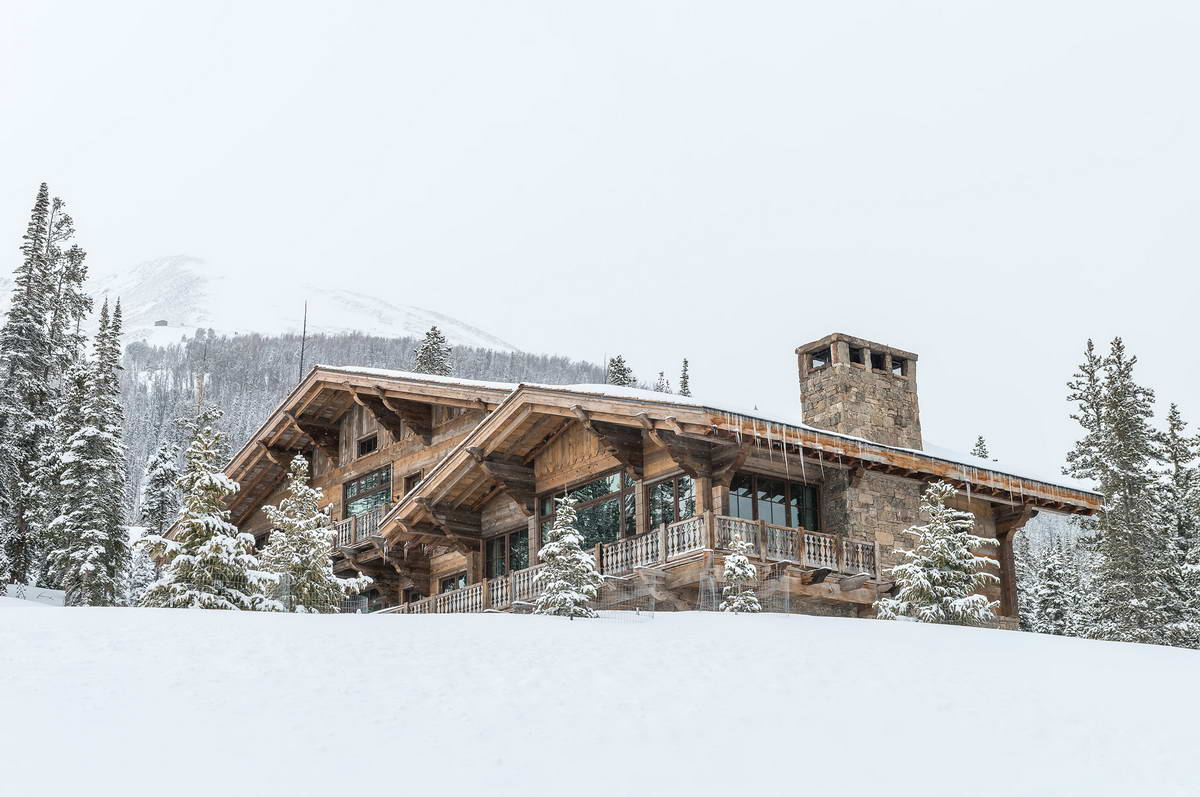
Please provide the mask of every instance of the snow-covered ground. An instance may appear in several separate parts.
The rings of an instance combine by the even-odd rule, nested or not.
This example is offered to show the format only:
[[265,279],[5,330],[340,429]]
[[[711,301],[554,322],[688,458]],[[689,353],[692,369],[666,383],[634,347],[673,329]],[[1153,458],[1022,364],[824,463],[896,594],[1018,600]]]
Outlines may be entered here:
[[296,794],[748,795],[752,794],[1067,795],[1195,794],[1200,785],[1193,758],[1200,693],[1192,687],[1199,654],[1180,650],[918,624],[777,615],[737,616],[691,613],[581,621],[513,615],[313,616],[140,609],[72,609],[56,611],[0,611],[0,748],[7,794],[235,795]]

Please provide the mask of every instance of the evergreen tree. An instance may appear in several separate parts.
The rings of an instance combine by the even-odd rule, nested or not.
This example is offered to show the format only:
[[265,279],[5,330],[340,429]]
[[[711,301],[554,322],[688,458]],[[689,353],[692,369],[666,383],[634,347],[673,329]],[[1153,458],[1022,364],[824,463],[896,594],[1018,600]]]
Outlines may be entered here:
[[1031,550],[1029,531],[1023,529],[1017,533],[1014,543],[1014,562],[1016,570],[1018,601],[1018,611],[1021,631],[1035,631],[1038,621],[1036,595],[1038,587],[1038,567]]
[[689,397],[692,395],[690,389],[689,367],[688,360],[683,358],[679,382],[679,395]]
[[50,302],[48,257],[51,204],[47,185],[43,183],[39,189],[21,247],[21,262],[15,272],[11,303],[0,331],[0,538],[3,542],[7,572],[0,575],[18,584],[28,583],[37,557],[35,526],[35,471],[41,464],[51,424],[48,376],[52,355],[46,320]]
[[1065,553],[1059,541],[1055,539],[1044,553],[1038,570],[1036,590],[1034,596],[1034,632],[1057,635],[1066,635],[1069,629],[1072,606],[1072,591],[1070,587],[1068,566]]
[[[177,447],[172,440],[163,440],[145,468],[139,505],[140,523],[144,529],[142,539],[163,538],[179,515],[180,499],[177,483],[180,474],[176,463]],[[146,543],[139,539],[134,548],[130,579],[130,605],[138,605],[148,586],[160,576],[158,567],[149,553]]]
[[286,494],[278,506],[263,506],[264,511],[271,523],[271,533],[261,558],[263,567],[286,578],[292,610],[298,612],[337,613],[344,595],[359,593],[370,584],[371,579],[364,576],[352,579],[343,579],[334,575],[332,561],[334,530],[328,511],[318,507],[323,491],[309,485],[309,464],[303,456],[298,455],[291,461]]
[[654,387],[654,392],[666,393],[670,393],[672,392],[669,380],[666,379],[664,373],[660,371]]
[[748,584],[757,580],[757,569],[750,561],[747,555],[752,549],[751,545],[740,537],[736,534],[730,545],[730,554],[725,557],[723,578],[727,585],[723,588],[723,599],[719,608],[722,612],[745,613],[755,613],[761,611],[761,606],[753,589]]
[[1157,524],[1163,536],[1163,551],[1160,576],[1163,592],[1162,610],[1167,617],[1162,642],[1183,647],[1200,647],[1200,565],[1200,549],[1197,544],[1197,534],[1200,527],[1200,483],[1195,462],[1200,455],[1200,440],[1187,435],[1186,424],[1177,405],[1171,404],[1167,419],[1167,427],[1160,437],[1160,450],[1166,465],[1157,501],[1160,517]]
[[906,532],[917,536],[916,550],[899,552],[908,560],[890,570],[896,582],[895,597],[878,600],[875,605],[880,619],[895,619],[904,615],[922,622],[965,625],[979,625],[994,621],[994,608],[1000,604],[977,592],[990,584],[998,584],[999,578],[985,569],[997,564],[993,558],[975,554],[976,550],[986,545],[996,545],[998,541],[974,536],[974,515],[947,506],[946,502],[958,492],[950,485],[940,481],[929,486],[923,495],[921,511],[929,517],[928,524],[910,527]]
[[74,221],[65,211],[65,203],[58,197],[52,200],[47,251],[47,263],[49,299],[49,313],[47,324],[50,352],[50,369],[45,378],[53,385],[55,374],[64,374],[80,357],[86,339],[81,329],[82,322],[92,310],[93,300],[84,292],[84,284],[87,278],[86,253],[77,245],[67,245],[74,236]]
[[1105,499],[1105,510],[1097,523],[1090,524],[1097,558],[1097,614],[1090,632],[1100,638],[1118,641],[1154,642],[1161,639],[1172,611],[1165,605],[1170,602],[1162,577],[1168,547],[1156,526],[1154,466],[1160,456],[1152,426],[1154,392],[1135,383],[1132,373],[1138,358],[1128,355],[1121,338],[1115,338],[1107,357],[1100,359],[1089,340],[1084,361],[1071,384],[1069,398],[1079,406],[1073,417],[1084,427],[1084,435],[1068,455],[1068,474],[1096,481]]
[[176,538],[171,540],[155,535],[149,536],[145,544],[152,555],[164,561],[163,576],[147,589],[142,606],[247,610],[280,610],[283,606],[263,593],[279,579],[262,569],[254,552],[254,538],[231,525],[225,499],[239,491],[239,485],[227,477],[220,467],[220,452],[224,446],[221,433],[215,428],[220,412],[204,410],[191,425],[194,436],[186,452],[184,470],[177,483],[183,495],[181,516],[176,526]]
[[426,334],[424,338],[414,352],[415,356],[414,371],[431,375],[450,376],[452,372],[451,351],[445,337],[435,324]]
[[116,606],[123,594],[123,580],[129,566],[128,534],[124,522],[125,455],[123,443],[123,413],[119,398],[121,314],[119,302],[110,317],[107,302],[101,309],[99,330],[95,340],[95,352],[77,430],[66,440],[61,473],[64,498],[58,517],[50,524],[57,546],[48,557],[52,577],[64,587],[67,605]]
[[973,456],[985,459],[990,459],[990,455],[987,444],[984,437],[981,435],[978,436],[974,446],[970,453]]
[[533,613],[571,617],[595,617],[596,613],[586,604],[596,598],[602,581],[593,556],[582,548],[583,539],[576,527],[577,518],[574,499],[568,498],[558,499],[555,523],[547,534],[547,540],[537,555],[545,566],[534,576],[540,591]]
[[608,363],[606,383],[610,385],[636,387],[636,380],[630,368],[626,363],[623,357],[619,354],[609,359]]

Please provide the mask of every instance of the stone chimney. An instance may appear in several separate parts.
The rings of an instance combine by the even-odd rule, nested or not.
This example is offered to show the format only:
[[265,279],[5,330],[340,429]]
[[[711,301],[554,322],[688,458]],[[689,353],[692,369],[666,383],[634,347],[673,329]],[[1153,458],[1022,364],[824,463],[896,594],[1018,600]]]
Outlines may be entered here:
[[922,443],[916,381],[916,354],[840,333],[835,333],[797,348],[803,421],[808,425],[898,447],[921,449]]

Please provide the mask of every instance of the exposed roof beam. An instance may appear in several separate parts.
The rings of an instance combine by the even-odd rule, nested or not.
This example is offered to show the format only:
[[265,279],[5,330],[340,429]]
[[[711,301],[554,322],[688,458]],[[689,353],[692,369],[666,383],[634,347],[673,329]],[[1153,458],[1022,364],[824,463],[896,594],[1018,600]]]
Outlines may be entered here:
[[606,451],[623,465],[634,480],[642,480],[644,471],[642,436],[640,430],[626,426],[600,421],[594,421],[578,403],[569,408],[589,432],[596,436]]
[[467,450],[479,465],[492,479],[498,483],[514,502],[520,507],[527,517],[535,515],[535,484],[533,467],[519,459],[495,454],[488,456],[479,447],[469,447]]

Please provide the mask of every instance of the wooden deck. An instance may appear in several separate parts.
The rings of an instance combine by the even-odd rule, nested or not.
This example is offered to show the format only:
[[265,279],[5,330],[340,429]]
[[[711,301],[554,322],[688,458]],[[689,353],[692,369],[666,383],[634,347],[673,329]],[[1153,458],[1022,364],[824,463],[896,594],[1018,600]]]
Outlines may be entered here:
[[[878,581],[878,544],[853,541],[825,534],[715,514],[710,512],[668,525],[663,525],[647,533],[596,546],[594,552],[601,574],[613,577],[626,576],[640,569],[672,570],[703,559],[706,553],[727,551],[736,535],[754,546],[758,563],[830,571],[848,576],[868,575],[872,581]],[[535,578],[542,565],[532,567],[386,610],[390,613],[426,614],[431,613],[462,613],[512,610],[515,605],[534,602],[538,594]]]

